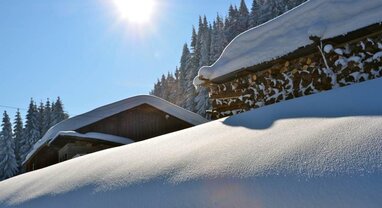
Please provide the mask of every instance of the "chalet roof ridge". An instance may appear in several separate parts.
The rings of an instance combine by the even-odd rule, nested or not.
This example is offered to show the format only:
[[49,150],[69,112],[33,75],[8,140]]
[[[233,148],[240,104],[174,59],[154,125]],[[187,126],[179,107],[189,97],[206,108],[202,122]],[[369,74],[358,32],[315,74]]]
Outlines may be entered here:
[[166,113],[182,120],[193,125],[197,125],[202,124],[208,122],[208,120],[197,114],[171,103],[161,98],[151,95],[137,95],[99,107],[82,114],[72,117],[57,124],[50,128],[41,139],[37,141],[33,147],[31,152],[27,155],[23,163],[27,162],[43,145],[48,143],[55,137],[58,132],[62,131],[75,130],[93,123],[130,109],[145,104],[152,106]]
[[111,142],[121,144],[129,144],[134,142],[134,141],[126,137],[124,137],[108,134],[98,132],[94,132],[80,133],[76,131],[61,131],[57,133],[48,143],[50,145],[61,136],[72,136],[79,137],[84,139],[99,140]]
[[382,18],[381,12],[382,8],[382,0],[376,0],[361,1],[355,0],[308,0],[295,8],[279,16],[253,28],[251,28],[235,37],[226,47],[216,62],[209,66],[204,66],[200,68],[198,74],[194,80],[194,85],[199,85],[209,81],[217,81],[230,74],[277,59],[295,51],[300,48],[307,46],[314,43],[309,37],[316,36],[323,40],[345,35],[358,29],[365,28],[374,24],[382,24]]

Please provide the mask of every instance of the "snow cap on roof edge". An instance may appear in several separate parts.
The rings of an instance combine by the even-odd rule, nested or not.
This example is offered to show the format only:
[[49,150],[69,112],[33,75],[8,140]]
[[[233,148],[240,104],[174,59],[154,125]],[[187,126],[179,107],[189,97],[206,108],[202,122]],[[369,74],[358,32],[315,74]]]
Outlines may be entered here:
[[41,139],[36,142],[32,149],[23,162],[23,164],[29,160],[41,147],[55,137],[59,132],[64,131],[72,131],[111,116],[143,104],[148,104],[173,116],[183,120],[193,125],[197,125],[202,124],[208,122],[208,120],[197,114],[187,110],[158,97],[150,95],[139,95],[122,100],[103,106],[99,107],[95,109],[80,115],[78,115],[63,121],[50,128]]
[[378,0],[359,1],[357,0],[310,0],[276,18],[256,27],[250,29],[242,33],[229,43],[219,58],[213,65],[200,67],[197,78],[193,80],[195,85],[203,84],[205,80],[213,80],[238,70],[273,60],[292,52],[301,47],[309,45],[313,43],[309,37],[314,36],[326,39],[335,37],[349,33],[358,29],[382,22],[382,16],[380,11],[382,10],[382,1]]

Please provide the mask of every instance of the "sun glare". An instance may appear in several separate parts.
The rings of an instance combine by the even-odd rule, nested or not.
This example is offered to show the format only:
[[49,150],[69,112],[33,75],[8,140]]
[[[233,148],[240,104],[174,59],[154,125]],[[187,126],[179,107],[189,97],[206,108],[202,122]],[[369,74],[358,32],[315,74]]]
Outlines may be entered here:
[[122,18],[126,19],[130,22],[138,24],[142,24],[147,23],[151,20],[154,10],[155,5],[155,1],[153,0],[113,0],[116,6],[120,13]]

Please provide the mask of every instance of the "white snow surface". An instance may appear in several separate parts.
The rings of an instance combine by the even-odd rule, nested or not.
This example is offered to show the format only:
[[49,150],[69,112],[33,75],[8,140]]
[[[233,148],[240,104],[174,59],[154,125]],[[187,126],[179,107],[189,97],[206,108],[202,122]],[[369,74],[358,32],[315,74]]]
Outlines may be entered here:
[[52,139],[50,140],[49,144],[53,143],[55,140],[59,138],[59,136],[71,136],[89,140],[99,140],[117,143],[120,144],[129,144],[134,142],[134,141],[125,137],[123,137],[107,134],[95,132],[89,132],[84,134],[73,131],[60,131],[62,132],[58,132],[56,136]]
[[29,160],[29,158],[35,154],[41,147],[52,139],[60,132],[65,131],[72,131],[96,122],[103,119],[127,110],[138,106],[144,104],[150,105],[171,115],[187,122],[194,125],[198,125],[207,122],[207,120],[201,116],[171,103],[155,96],[145,95],[140,95],[133,97],[129,98],[104,106],[98,108],[91,111],[68,119],[61,122],[49,129],[45,135],[36,143],[30,153],[26,157],[23,163]]
[[0,182],[0,207],[24,207],[28,208],[47,207],[95,207],[153,207],[157,208],[188,207],[319,207],[382,207],[382,98],[382,78],[357,84],[268,106],[234,116],[208,123],[141,142],[102,151],[74,159],[49,167],[28,173]]
[[294,51],[299,48],[314,43],[308,37],[314,36],[326,39],[346,34],[350,32],[373,24],[382,22],[382,0],[369,0],[365,1],[357,0],[310,0],[278,17],[243,33],[238,36],[227,46],[218,60],[211,66],[202,67],[194,81],[195,85],[201,82],[202,79],[212,80],[241,69],[249,67],[268,61],[270,61]]

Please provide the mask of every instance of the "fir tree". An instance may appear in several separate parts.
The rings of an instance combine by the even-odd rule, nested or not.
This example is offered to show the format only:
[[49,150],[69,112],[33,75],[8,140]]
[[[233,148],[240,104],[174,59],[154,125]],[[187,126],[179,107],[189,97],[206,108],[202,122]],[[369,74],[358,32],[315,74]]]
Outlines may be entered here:
[[192,82],[201,66],[213,64],[220,56],[224,49],[231,40],[241,33],[250,28],[258,25],[275,17],[305,1],[306,0],[253,0],[250,13],[244,0],[240,0],[239,10],[235,5],[229,5],[228,16],[224,20],[218,14],[212,25],[208,22],[206,17],[199,16],[199,22],[198,29],[192,28],[190,48],[185,44],[183,48],[182,56],[180,62],[180,67],[175,69],[175,77],[170,73],[163,75],[162,79],[158,80],[150,94],[152,94],[166,99],[189,110],[196,112],[204,116],[206,109],[210,108],[207,90],[202,87],[197,90],[194,89]]
[[[193,80],[197,73],[198,68],[201,56],[201,39],[200,32],[196,33],[196,32],[193,26],[192,38],[191,39],[192,41],[191,46],[192,51],[188,60],[187,60],[185,72],[186,70],[187,74],[186,72],[185,83],[185,95],[184,108],[194,112],[195,108],[194,97],[196,96],[196,92],[193,86]],[[199,29],[203,28],[203,21],[200,15],[199,17]]]
[[[200,48],[200,50],[196,50],[194,55],[199,57],[199,62],[195,69],[192,70],[194,70],[192,74],[193,77],[191,77],[190,82],[193,82],[194,77],[196,76],[198,71],[200,67],[204,66],[209,65],[210,61],[211,34],[211,28],[208,23],[206,16],[205,15],[202,21],[200,18],[198,33],[198,40],[196,48]],[[195,91],[194,101],[193,99],[194,104],[194,106],[193,104],[194,109],[193,111],[203,116],[205,116],[206,111],[209,106],[208,97],[208,92],[205,88],[201,87]]]
[[182,55],[181,57],[179,71],[179,75],[178,88],[180,89],[179,92],[179,96],[182,97],[182,101],[180,105],[180,106],[185,108],[186,106],[186,100],[187,94],[186,96],[187,88],[187,83],[188,85],[187,78],[187,69],[189,69],[188,65],[190,61],[191,55],[190,51],[187,44],[184,44],[183,49]]
[[18,167],[15,155],[15,144],[12,135],[12,125],[10,121],[10,119],[6,111],[5,111],[3,115],[2,124],[1,126],[2,128],[0,139],[0,180],[9,178],[15,175],[16,175],[17,171],[18,171]]
[[198,38],[199,44],[198,42],[198,47],[200,47],[200,51],[197,52],[201,53],[197,55],[199,55],[199,63],[198,67],[204,66],[209,64],[210,57],[210,53],[211,35],[210,28],[207,20],[205,15],[202,23],[198,31]]
[[237,22],[239,17],[239,13],[237,10],[237,8],[231,5],[230,5],[228,13],[228,17],[225,22],[225,35],[227,38],[228,42],[231,42],[239,33],[238,29],[237,28]]
[[25,143],[21,146],[20,151],[21,160],[24,160],[26,156],[29,152],[35,143],[40,139],[40,135],[37,116],[38,113],[37,108],[33,100],[34,99],[31,99],[26,117],[26,122],[23,135]]
[[183,102],[183,98],[182,100],[183,94],[184,92],[182,87],[181,86],[181,78],[180,80],[181,75],[180,71],[178,67],[176,67],[175,74],[175,85],[174,83],[176,91],[174,94],[175,100],[174,104],[181,106]]
[[224,23],[220,16],[218,14],[215,21],[214,20],[213,25],[211,35],[210,56],[210,64],[212,64],[217,60],[227,44],[227,42],[224,33]]
[[[197,34],[194,26],[193,25],[192,31],[191,42],[191,46],[192,50],[196,50],[195,49],[197,42]],[[200,21],[200,16],[199,18],[199,23]]]
[[52,125],[54,125],[68,118],[69,117],[64,111],[63,105],[61,100],[59,96],[56,101],[52,107],[52,117],[53,117],[52,121]]
[[45,110],[43,102],[40,102],[40,104],[37,110],[37,123],[39,135],[38,137],[41,138],[43,136],[44,132],[45,113]]
[[166,79],[166,90],[168,93],[168,98],[167,100],[172,103],[176,103],[177,88],[176,81],[175,77],[174,76],[171,72],[168,72]]
[[193,85],[193,80],[197,73],[197,70],[199,61],[195,53],[191,53],[190,59],[188,60],[186,70],[187,71],[186,78],[185,100],[185,102],[184,107],[189,110],[194,112],[195,110],[195,106],[194,99],[196,95],[195,89]]
[[44,135],[52,125],[52,112],[51,105],[49,100],[48,98],[45,104],[44,114],[43,129],[42,134]]
[[[195,64],[196,69],[199,65],[201,59],[202,47],[202,39],[203,35],[202,35],[204,28],[203,21],[200,15],[199,18],[199,22],[198,31],[196,35],[196,43],[195,47],[192,48],[193,60],[195,63]],[[195,73],[195,69],[193,67],[193,69],[188,72]]]
[[258,20],[260,12],[260,7],[258,3],[257,4],[257,0],[253,0],[252,6],[251,9],[249,24],[250,27],[254,27],[258,25],[259,24],[259,20]]
[[15,154],[18,168],[19,168],[20,171],[22,161],[21,158],[21,154],[20,150],[21,146],[25,144],[25,141],[23,135],[23,123],[21,115],[18,109],[14,120],[13,137],[15,145]]
[[237,26],[237,31],[234,33],[239,34],[247,30],[249,26],[249,12],[246,4],[244,0],[241,0],[239,10],[239,14]]

